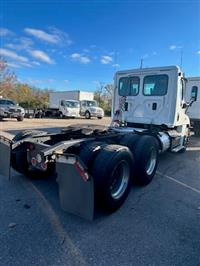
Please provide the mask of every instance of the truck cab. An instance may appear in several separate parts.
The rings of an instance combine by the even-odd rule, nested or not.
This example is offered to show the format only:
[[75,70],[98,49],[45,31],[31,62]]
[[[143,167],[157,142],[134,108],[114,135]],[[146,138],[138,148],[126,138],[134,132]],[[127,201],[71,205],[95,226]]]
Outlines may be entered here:
[[134,125],[139,127],[144,125],[147,127],[151,125],[158,126],[164,126],[170,129],[189,124],[188,116],[185,113],[186,107],[185,102],[185,83],[186,81],[179,67],[175,66],[171,66],[169,67],[151,68],[122,71],[116,72],[115,79],[113,109],[113,117],[118,116],[121,121],[127,125]]
[[80,113],[83,117],[84,115],[86,119],[90,119],[92,117],[98,117],[96,118],[100,119],[104,117],[104,112],[102,108],[98,107],[98,105],[96,101],[94,100],[81,100],[80,102],[81,110],[80,108]]
[[60,103],[59,107],[60,117],[62,118],[67,117],[71,117],[75,118],[80,116],[80,102],[75,100],[61,100]]
[[118,130],[131,130],[134,128],[140,131],[148,130],[160,132],[169,136],[170,142],[170,150],[176,152],[183,149],[189,134],[190,121],[186,111],[187,104],[185,98],[185,92],[186,80],[182,72],[178,66],[169,66],[165,67],[158,67],[130,70],[120,71],[116,73],[114,81],[114,89],[112,113],[113,125],[120,128]]

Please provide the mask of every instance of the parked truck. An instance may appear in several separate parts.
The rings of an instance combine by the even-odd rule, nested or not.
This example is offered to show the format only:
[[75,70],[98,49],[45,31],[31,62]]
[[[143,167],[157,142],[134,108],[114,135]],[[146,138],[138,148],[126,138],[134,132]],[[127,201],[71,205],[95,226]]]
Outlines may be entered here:
[[196,95],[196,99],[194,103],[190,106],[188,108],[187,113],[190,118],[191,122],[192,127],[193,125],[194,134],[198,136],[200,136],[200,77],[189,77],[188,79],[187,77],[186,93],[186,98],[188,102],[191,97],[195,97],[193,96]]
[[[186,114],[185,91],[186,81],[180,68],[176,66],[138,69],[121,71],[117,72],[114,79],[114,85],[112,115],[112,124],[108,127],[89,125],[81,125],[69,126],[56,134],[38,131],[21,131],[11,141],[1,135],[0,148],[0,173],[6,176],[10,176],[10,167],[21,173],[34,177],[46,177],[56,172],[59,191],[60,204],[64,210],[88,219],[93,220],[94,209],[98,204],[110,212],[117,210],[125,201],[131,188],[132,180],[142,186],[148,185],[152,180],[156,172],[159,154],[168,151],[177,153],[185,151],[189,136],[190,120]],[[191,102],[195,101],[196,93],[192,97]]]
[[2,120],[4,118],[16,118],[18,122],[19,121],[23,121],[25,113],[24,109],[21,107],[14,101],[6,98],[0,97],[0,120]]
[[48,116],[58,116],[62,118],[67,117],[75,117],[84,116],[88,119],[92,117],[102,118],[104,116],[104,112],[102,108],[98,107],[97,103],[94,99],[94,93],[92,92],[78,91],[79,90],[75,91],[69,91],[55,92],[51,92],[49,96],[49,107],[45,114]]

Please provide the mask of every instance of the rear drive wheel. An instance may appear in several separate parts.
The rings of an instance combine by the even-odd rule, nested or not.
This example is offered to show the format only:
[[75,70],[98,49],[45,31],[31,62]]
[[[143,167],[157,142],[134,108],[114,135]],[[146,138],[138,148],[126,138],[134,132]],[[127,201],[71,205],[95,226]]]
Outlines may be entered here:
[[131,185],[131,178],[134,162],[133,156],[128,148],[118,145],[105,145],[95,159],[92,168],[92,175],[94,179],[95,191],[95,198],[104,208],[110,212],[117,210],[123,204],[127,197],[129,193]]
[[97,155],[106,144],[103,142],[94,141],[92,142],[86,143],[85,142],[81,148],[79,155],[79,156],[88,169],[90,169],[94,160],[95,159]]
[[152,180],[155,174],[157,168],[158,160],[158,145],[154,137],[148,136],[141,136],[139,140],[135,146],[134,150],[132,151],[134,155],[136,162],[137,168],[134,170],[136,170],[135,175],[135,179],[139,185],[145,185],[149,184]]
[[86,119],[90,119],[91,117],[91,115],[89,111],[86,111],[85,113],[85,117]]
[[17,121],[23,121],[24,119],[24,117],[23,116],[19,116],[18,118],[17,116]]

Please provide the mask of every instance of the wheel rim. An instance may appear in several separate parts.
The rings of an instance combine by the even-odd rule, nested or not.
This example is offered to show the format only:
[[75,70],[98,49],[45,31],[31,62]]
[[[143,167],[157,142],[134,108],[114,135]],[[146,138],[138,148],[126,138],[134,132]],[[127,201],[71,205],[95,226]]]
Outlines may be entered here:
[[155,149],[153,148],[150,152],[149,158],[146,165],[146,173],[149,175],[151,175],[153,172],[155,168],[157,159],[157,153]]
[[87,111],[86,114],[86,118],[89,118],[90,115]]
[[130,176],[130,167],[127,161],[124,160],[124,161],[119,162],[114,169],[112,173],[111,178],[112,181],[110,187],[110,191],[112,198],[116,200],[120,198],[124,193],[127,188]]

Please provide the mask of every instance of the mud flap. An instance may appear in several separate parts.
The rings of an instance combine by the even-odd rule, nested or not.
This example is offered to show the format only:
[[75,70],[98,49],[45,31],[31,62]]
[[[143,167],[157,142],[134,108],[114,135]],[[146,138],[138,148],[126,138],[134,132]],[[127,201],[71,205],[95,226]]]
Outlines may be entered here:
[[56,170],[58,178],[57,179],[59,187],[59,195],[61,206],[64,210],[68,212],[76,215],[88,220],[93,220],[94,212],[94,186],[93,179],[86,174],[84,177],[84,171],[80,163],[76,157],[67,158],[63,156],[59,156],[56,161]]
[[10,171],[11,165],[10,167],[11,161],[11,153],[12,147],[11,140],[2,136],[0,136],[0,175],[4,176],[9,179],[10,179]]

